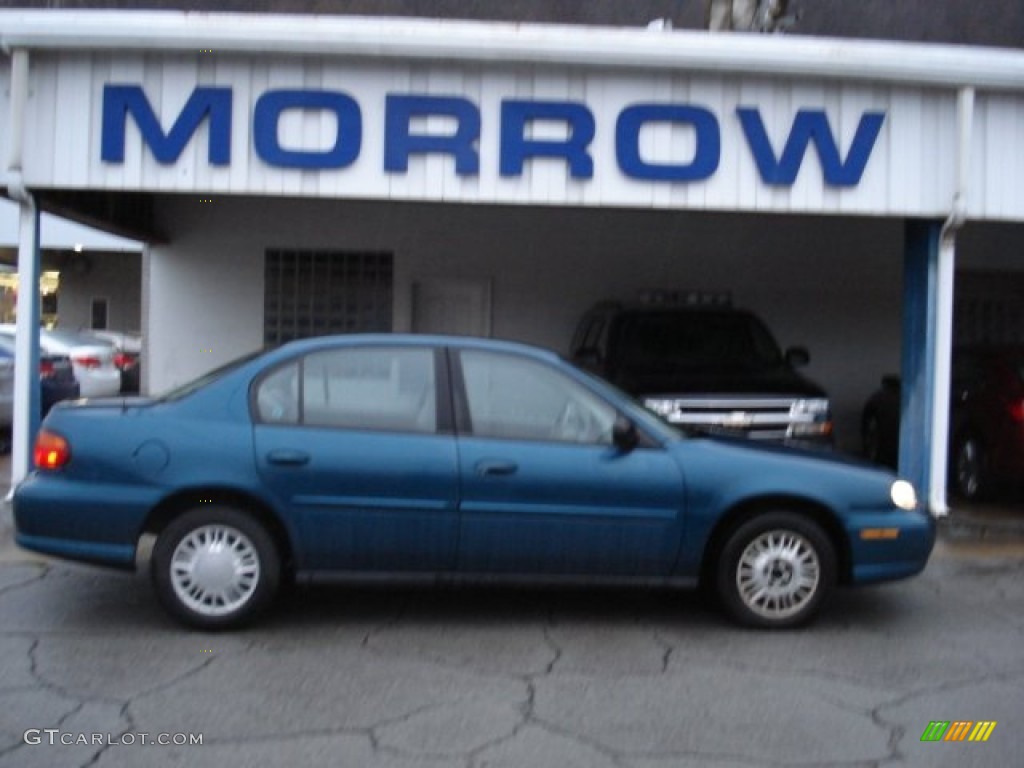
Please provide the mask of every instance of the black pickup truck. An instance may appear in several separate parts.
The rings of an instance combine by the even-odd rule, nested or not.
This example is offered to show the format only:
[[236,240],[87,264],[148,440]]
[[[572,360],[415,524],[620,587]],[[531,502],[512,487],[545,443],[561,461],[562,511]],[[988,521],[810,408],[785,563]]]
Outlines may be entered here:
[[826,391],[795,371],[809,362],[808,350],[798,346],[783,353],[765,324],[753,313],[732,307],[728,298],[688,295],[674,300],[631,304],[609,301],[594,306],[583,316],[571,344],[572,361],[619,386],[670,422],[688,430],[825,446],[832,444],[832,416]]

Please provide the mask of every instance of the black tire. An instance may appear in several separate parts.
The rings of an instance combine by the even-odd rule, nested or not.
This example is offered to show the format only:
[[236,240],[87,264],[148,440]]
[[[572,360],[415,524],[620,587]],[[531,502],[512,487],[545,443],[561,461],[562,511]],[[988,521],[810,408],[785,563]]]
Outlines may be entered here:
[[953,459],[952,476],[953,490],[958,497],[969,502],[983,501],[990,495],[991,489],[987,471],[987,458],[984,446],[976,437],[968,435],[958,442]]
[[165,609],[175,618],[191,626],[206,630],[231,629],[247,623],[270,605],[277,593],[281,577],[281,560],[273,540],[260,523],[240,510],[225,506],[203,505],[187,512],[172,521],[158,536],[151,558],[151,575],[158,598]]
[[745,626],[774,629],[795,627],[806,623],[816,615],[835,587],[837,576],[837,559],[834,546],[820,526],[805,516],[785,511],[763,513],[740,525],[731,533],[721,550],[717,563],[716,578],[717,592],[721,606],[732,619]]

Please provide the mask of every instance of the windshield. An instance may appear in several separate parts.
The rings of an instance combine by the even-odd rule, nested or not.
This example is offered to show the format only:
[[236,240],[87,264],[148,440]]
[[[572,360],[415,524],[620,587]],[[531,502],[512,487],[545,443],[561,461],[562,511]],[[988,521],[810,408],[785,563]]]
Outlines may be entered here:
[[772,367],[781,364],[783,358],[778,346],[766,328],[752,315],[741,312],[699,311],[677,312],[646,312],[624,317],[615,340],[623,364],[626,368],[638,370],[693,368],[711,368],[715,369]]
[[212,383],[264,353],[264,350],[257,350],[227,363],[191,381],[167,391],[155,399],[162,401],[173,401],[181,399]]

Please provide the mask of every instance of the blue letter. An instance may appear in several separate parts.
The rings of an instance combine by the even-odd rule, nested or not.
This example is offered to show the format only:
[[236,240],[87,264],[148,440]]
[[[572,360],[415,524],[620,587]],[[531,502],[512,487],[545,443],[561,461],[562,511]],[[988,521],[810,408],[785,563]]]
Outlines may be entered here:
[[[340,168],[350,165],[358,156],[361,148],[362,130],[361,112],[357,103],[347,94],[329,91],[279,90],[266,92],[255,104],[253,122],[253,139],[256,154],[270,165],[283,167],[313,169]],[[334,146],[324,151],[290,150],[281,147],[278,135],[278,125],[281,113],[288,109],[331,110],[337,116],[337,133]]]
[[[386,101],[384,169],[389,172],[407,172],[410,154],[445,153],[455,157],[455,167],[457,175],[476,175],[479,171],[479,157],[475,144],[479,140],[481,125],[479,110],[465,98],[409,95],[388,95]],[[428,117],[434,115],[443,115],[456,119],[456,128],[453,135],[410,135],[410,124],[413,117]]]
[[[720,134],[718,121],[710,111],[696,106],[640,104],[624,109],[618,119],[616,129],[616,151],[619,167],[628,176],[639,179],[659,181],[695,181],[707,179],[717,170],[720,158]],[[639,134],[644,124],[649,122],[672,122],[692,125],[696,132],[696,148],[694,158],[689,164],[665,165],[647,163],[640,157]]]
[[196,87],[169,132],[166,136],[141,87],[137,85],[105,85],[104,90],[101,148],[101,157],[104,162],[124,163],[126,122],[129,112],[134,118],[144,143],[150,147],[155,158],[164,165],[175,162],[203,119],[209,114],[208,162],[213,165],[228,165],[230,160],[231,113],[232,89],[220,87]]
[[826,183],[833,186],[856,186],[860,181],[885,117],[884,113],[867,112],[862,116],[845,162],[841,160],[826,114],[821,110],[799,110],[780,159],[776,159],[757,109],[739,107],[737,112],[764,183],[771,185],[792,185],[799,171],[808,143],[813,143],[817,150]]
[[[561,102],[503,101],[501,109],[501,131],[500,172],[502,176],[516,176],[522,174],[525,161],[528,157],[543,157],[564,158],[569,164],[570,175],[575,178],[591,178],[593,174],[593,162],[586,149],[595,135],[595,122],[592,114],[586,106],[577,103]],[[534,120],[554,120],[567,122],[569,134],[565,140],[526,139],[526,124]]]

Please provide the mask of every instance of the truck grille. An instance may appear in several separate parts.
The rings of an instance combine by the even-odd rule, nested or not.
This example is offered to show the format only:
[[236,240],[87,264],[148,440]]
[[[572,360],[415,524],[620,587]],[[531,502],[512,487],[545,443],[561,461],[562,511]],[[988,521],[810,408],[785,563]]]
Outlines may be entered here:
[[800,426],[812,424],[815,420],[813,416],[799,411],[797,407],[800,398],[660,398],[646,400],[648,408],[657,403],[653,409],[673,424],[713,434],[723,434],[769,440],[783,440],[795,436]]

